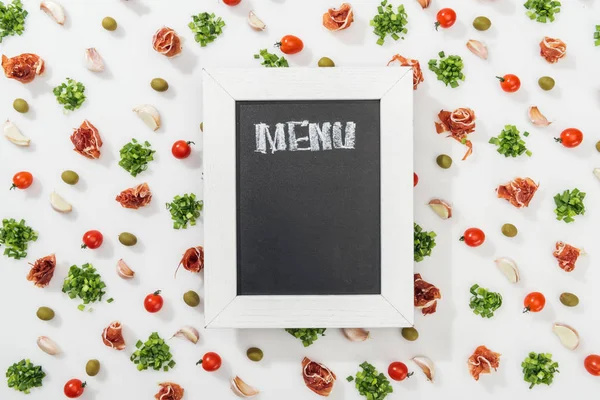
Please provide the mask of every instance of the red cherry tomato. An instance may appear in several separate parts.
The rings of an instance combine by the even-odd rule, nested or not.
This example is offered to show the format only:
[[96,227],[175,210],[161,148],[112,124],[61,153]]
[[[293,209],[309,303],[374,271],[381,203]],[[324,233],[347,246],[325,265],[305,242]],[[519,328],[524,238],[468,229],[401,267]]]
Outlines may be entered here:
[[162,297],[160,294],[161,290],[158,290],[153,293],[148,295],[147,295],[144,301],[144,306],[146,310],[147,311],[151,313],[155,313],[161,310],[162,307],[164,302]]
[[572,148],[576,147],[582,143],[583,139],[583,133],[579,130],[575,128],[568,128],[561,133],[560,138],[555,138],[555,141],[562,143],[563,147]]
[[464,241],[468,246],[473,247],[477,247],[484,243],[485,239],[485,234],[481,229],[477,228],[470,228],[465,231],[463,235],[460,239],[460,241]]
[[77,398],[81,396],[83,394],[86,383],[78,379],[71,379],[65,384],[64,389],[64,394],[69,398]]
[[276,47],[279,47],[282,52],[286,54],[295,54],[300,52],[303,48],[303,43],[301,39],[295,36],[291,35],[285,35],[280,41],[275,44]]
[[521,85],[520,79],[515,75],[511,74],[507,74],[502,77],[497,77],[499,76],[495,77],[500,80],[500,85],[502,89],[506,92],[511,93],[518,91]]
[[13,177],[13,183],[9,190],[11,190],[15,188],[21,189],[25,189],[31,186],[31,185],[33,181],[33,177],[31,173],[24,171],[23,171],[16,173]]
[[409,373],[407,367],[404,363],[400,362],[392,362],[388,368],[388,374],[390,378],[397,381],[401,381],[413,375],[413,372]]
[[418,184],[419,180],[418,174],[414,173],[413,182],[413,187],[414,187]]
[[532,292],[527,295],[524,300],[524,304],[525,308],[523,312],[539,312],[544,308],[546,300],[543,294],[539,292]]
[[209,353],[204,354],[203,358],[196,363],[196,365],[201,364],[204,370],[211,372],[218,370],[220,368],[222,361],[221,357],[217,353],[211,352],[207,352]]
[[174,157],[180,159],[184,159],[188,157],[191,153],[191,148],[190,144],[195,144],[195,143],[191,141],[179,140],[173,144],[172,149],[172,153]]
[[237,5],[242,1],[240,0],[223,0],[223,3],[229,6],[233,6]]
[[96,230],[90,230],[85,233],[83,237],[83,243],[81,247],[82,248],[97,249],[102,245],[103,241],[103,237],[102,233]]
[[454,25],[456,21],[457,16],[454,10],[450,8],[444,8],[439,11],[436,16],[437,21],[435,24],[436,31],[440,26],[443,28],[448,28]]
[[594,376],[600,376],[600,355],[597,355],[593,354],[588,356],[587,356],[584,361],[584,366],[589,373]]

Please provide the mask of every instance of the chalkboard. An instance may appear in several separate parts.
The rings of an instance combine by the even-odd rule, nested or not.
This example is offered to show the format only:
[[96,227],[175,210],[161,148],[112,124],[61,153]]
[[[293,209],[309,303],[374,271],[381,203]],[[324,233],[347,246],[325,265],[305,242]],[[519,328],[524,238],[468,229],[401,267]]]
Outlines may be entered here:
[[314,295],[381,294],[380,121],[380,100],[344,100],[340,101],[236,101],[237,295]]

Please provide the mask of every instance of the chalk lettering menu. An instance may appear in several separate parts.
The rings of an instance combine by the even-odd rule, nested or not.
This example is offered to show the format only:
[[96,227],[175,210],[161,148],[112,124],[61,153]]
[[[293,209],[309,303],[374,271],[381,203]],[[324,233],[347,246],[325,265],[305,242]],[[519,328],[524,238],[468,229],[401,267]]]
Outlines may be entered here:
[[378,100],[329,101],[254,101],[236,102],[237,142],[237,269],[238,295],[310,295],[377,294],[381,292],[380,271],[381,249],[380,170],[380,104]]

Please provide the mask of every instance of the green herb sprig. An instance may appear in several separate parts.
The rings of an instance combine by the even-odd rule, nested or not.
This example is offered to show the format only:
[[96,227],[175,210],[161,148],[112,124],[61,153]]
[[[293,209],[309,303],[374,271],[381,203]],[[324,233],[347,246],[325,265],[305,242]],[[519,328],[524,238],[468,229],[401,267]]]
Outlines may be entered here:
[[81,83],[67,77],[66,81],[52,90],[59,104],[63,105],[64,110],[69,111],[73,111],[81,107],[81,105],[86,101],[85,90],[85,86]]
[[19,362],[14,364],[7,369],[6,375],[8,387],[24,393],[25,394],[29,394],[31,389],[37,387],[41,387],[43,379],[46,375],[41,366],[36,366],[28,359],[24,359]]
[[600,25],[596,25],[595,28],[594,36],[595,42],[594,41],[595,46],[600,46]]
[[157,371],[162,368],[165,372],[174,367],[176,363],[172,358],[169,345],[155,332],[153,332],[146,342],[141,342],[139,339],[136,345],[137,350],[130,356],[130,360],[137,365],[138,372],[150,368]]
[[557,193],[554,197],[556,207],[555,212],[557,220],[561,220],[566,223],[570,223],[575,221],[574,217],[578,215],[585,215],[585,207],[583,201],[585,199],[586,193],[576,188],[572,190],[574,191],[566,190],[562,193]]
[[2,219],[2,227],[0,227],[0,246],[5,244],[4,255],[18,260],[27,256],[28,241],[37,241],[38,234],[30,227],[25,224],[25,220],[21,220],[18,222],[11,218],[11,219]]
[[71,266],[68,274],[63,283],[62,292],[67,294],[72,300],[78,297],[84,302],[77,307],[82,312],[87,304],[101,301],[105,293],[106,284],[102,280],[100,275],[92,265],[87,263],[80,268],[76,265]]
[[555,20],[554,14],[555,14],[560,12],[561,2],[559,1],[547,0],[528,0],[524,3],[524,7],[528,10],[526,13],[531,20],[536,20],[541,23],[552,22]]
[[222,28],[226,25],[221,17],[216,17],[214,13],[205,12],[192,16],[192,21],[188,25],[194,34],[195,36],[195,41],[203,47],[207,46],[207,44],[212,43],[218,36],[222,34]]
[[[497,152],[504,155],[506,157],[516,157],[525,153],[527,156],[531,156],[532,152],[527,149],[526,142],[522,139],[519,130],[513,125],[506,125],[498,137],[492,137],[488,142],[497,146]],[[527,131],[523,132],[523,136],[527,137],[529,134]]]
[[355,377],[349,376],[345,379],[349,382],[355,380],[355,386],[359,393],[367,398],[367,400],[383,400],[388,394],[393,393],[393,388],[390,383],[390,382],[384,374],[377,371],[373,365],[365,361],[359,365],[362,369],[362,371],[357,372]]
[[386,36],[389,35],[395,40],[404,39],[404,34],[407,34],[408,31],[406,27],[408,23],[407,14],[403,4],[399,5],[394,13],[394,8],[387,0],[383,0],[378,8],[378,12],[369,23],[373,28],[373,33],[379,37],[376,43],[383,46]]
[[424,257],[427,257],[431,255],[433,249],[436,245],[435,239],[436,233],[432,231],[430,232],[425,231],[418,224],[414,223],[414,261],[417,262],[423,261]]
[[203,208],[203,200],[197,200],[195,194],[185,194],[181,196],[176,195],[171,203],[166,203],[166,208],[170,211],[173,222],[174,220],[173,228],[178,229],[182,228],[187,229],[188,222],[192,226],[196,225],[196,219],[200,217],[201,212]]
[[446,57],[445,53],[442,51],[438,53],[440,60],[432,59],[428,62],[429,69],[437,75],[437,79],[445,83],[446,86],[450,85],[453,89],[459,86],[459,80],[465,81],[465,76],[462,71],[464,66],[461,56],[451,55]]
[[8,3],[7,5],[0,0],[0,42],[1,44],[4,38],[9,36],[20,35],[24,32],[24,28],[25,20],[28,14],[28,12],[23,7],[21,0],[13,0],[12,3]]
[[530,384],[529,388],[532,389],[535,385],[544,384],[549,385],[553,382],[554,374],[559,373],[558,368],[559,367],[558,363],[552,361],[552,354],[546,353],[539,353],[531,352],[521,365],[523,369],[524,376],[524,380]]
[[134,177],[148,168],[148,163],[153,160],[154,160],[153,155],[156,151],[151,149],[150,142],[146,141],[142,144],[138,143],[137,139],[133,139],[121,148],[120,153],[121,160],[119,161],[119,165],[129,172]]
[[483,318],[491,318],[496,310],[500,308],[502,304],[502,297],[500,293],[488,291],[487,289],[480,287],[477,283],[470,288],[471,297],[469,306],[475,315],[479,315]]
[[292,335],[297,338],[301,340],[304,346],[307,347],[313,344],[320,336],[318,335],[325,336],[326,328],[286,328],[285,330]]
[[259,54],[255,54],[254,57],[256,59],[263,58],[261,65],[269,68],[276,67],[274,68],[281,67],[289,67],[288,62],[283,56],[279,57],[275,54],[269,53],[267,49],[260,49]]

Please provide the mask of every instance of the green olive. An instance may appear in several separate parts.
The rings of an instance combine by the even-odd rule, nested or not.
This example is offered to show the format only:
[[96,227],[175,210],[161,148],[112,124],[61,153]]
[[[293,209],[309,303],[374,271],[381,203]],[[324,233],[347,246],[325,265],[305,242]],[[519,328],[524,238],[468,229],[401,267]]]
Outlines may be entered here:
[[512,237],[510,238],[517,236],[518,232],[518,229],[512,224],[504,224],[501,229],[502,233],[507,237]]
[[191,290],[184,293],[183,298],[184,302],[189,306],[191,307],[195,307],[199,305],[200,303],[200,298],[198,294],[194,291]]
[[545,91],[549,91],[553,89],[555,85],[555,80],[552,78],[548,76],[542,76],[538,81],[539,86]]
[[36,314],[39,319],[44,321],[48,321],[53,319],[55,315],[54,311],[51,308],[47,307],[39,307]]
[[120,243],[126,246],[134,246],[137,242],[137,237],[133,234],[128,232],[124,232],[119,235],[118,239]]
[[65,170],[61,175],[61,179],[66,183],[70,185],[74,185],[78,183],[79,179],[79,175],[75,172],[71,170]]
[[86,364],[86,373],[90,376],[95,376],[99,373],[100,369],[100,362],[96,359],[90,359]]
[[415,341],[418,339],[419,335],[418,331],[413,327],[408,327],[410,328],[402,328],[401,335],[402,333],[403,338],[409,341]]
[[247,357],[251,360],[255,362],[261,361],[264,355],[262,350],[258,348],[254,347],[252,347],[247,350]]
[[491,26],[492,24],[489,18],[488,18],[484,16],[480,16],[476,18],[475,18],[473,22],[473,26],[476,30],[480,31],[484,31],[488,30]]
[[203,133],[203,122],[201,122],[200,125],[200,129]]
[[26,113],[29,111],[29,107],[28,103],[24,99],[18,98],[16,99],[15,99],[13,103],[13,107],[17,112],[22,113]]
[[111,17],[106,17],[102,20],[102,24],[103,28],[109,31],[114,31],[116,30],[118,25],[115,19]]
[[452,164],[452,158],[449,156],[445,154],[440,154],[436,159],[437,164],[441,167],[441,168],[446,169],[450,168]]
[[335,63],[330,58],[326,57],[321,57],[323,58],[319,59],[318,64],[319,67],[335,67]]
[[169,86],[166,80],[165,80],[161,78],[153,78],[151,82],[151,87],[156,91],[160,92],[164,92],[168,90]]
[[568,307],[574,307],[578,305],[579,303],[579,299],[576,295],[571,293],[565,292],[560,295],[560,302],[564,305]]
[[598,141],[595,146],[597,151],[600,152],[600,141]]

